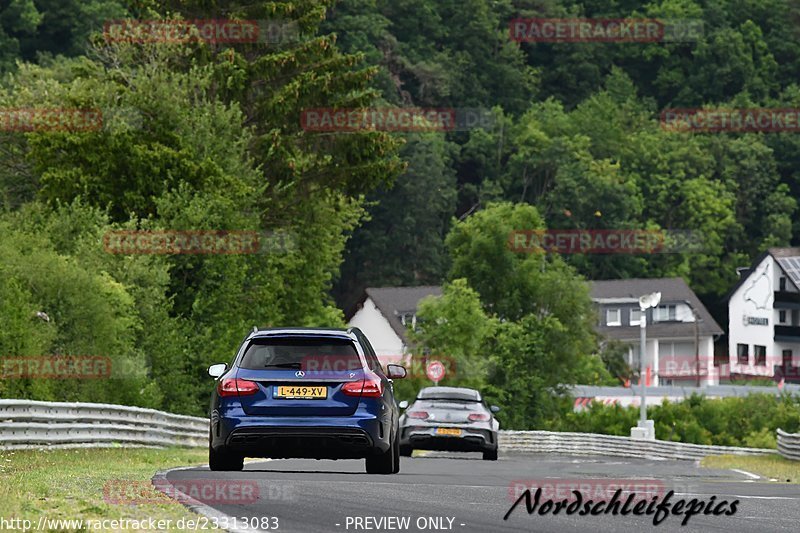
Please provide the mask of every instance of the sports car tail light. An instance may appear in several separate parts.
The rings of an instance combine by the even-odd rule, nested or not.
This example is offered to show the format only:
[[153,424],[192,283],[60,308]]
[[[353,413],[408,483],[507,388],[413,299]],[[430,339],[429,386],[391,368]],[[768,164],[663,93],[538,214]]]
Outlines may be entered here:
[[245,396],[255,394],[259,389],[258,384],[252,381],[236,378],[225,378],[220,381],[217,387],[217,390],[220,397],[241,396]]
[[413,412],[408,412],[407,415],[409,418],[418,419],[426,419],[429,417],[429,413],[424,411],[411,411]]
[[383,393],[383,383],[377,375],[370,373],[368,373],[363,380],[350,382],[344,384],[341,389],[343,393],[350,396],[373,397],[381,397]]
[[473,413],[468,416],[469,421],[488,421],[490,418],[488,414],[482,413]]

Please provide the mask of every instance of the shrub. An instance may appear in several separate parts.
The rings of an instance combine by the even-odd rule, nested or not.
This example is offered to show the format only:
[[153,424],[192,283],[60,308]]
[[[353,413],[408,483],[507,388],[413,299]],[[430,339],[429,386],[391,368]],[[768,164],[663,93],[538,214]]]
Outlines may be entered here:
[[[693,395],[681,402],[664,402],[660,405],[648,409],[648,417],[654,421],[657,439],[688,443],[767,448],[776,448],[776,430],[780,428],[789,432],[797,432],[800,428],[800,396],[785,394],[778,396],[759,393],[744,397],[709,399],[700,395]],[[595,433],[613,435],[628,435],[631,427],[635,426],[639,416],[639,408],[591,403],[588,409],[580,412],[566,411],[559,417],[550,419],[543,429]]]

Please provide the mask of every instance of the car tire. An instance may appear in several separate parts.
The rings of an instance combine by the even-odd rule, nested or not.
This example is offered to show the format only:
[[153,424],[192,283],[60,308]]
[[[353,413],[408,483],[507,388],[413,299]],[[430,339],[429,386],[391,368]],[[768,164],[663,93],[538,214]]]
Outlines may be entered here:
[[395,438],[393,446],[393,473],[399,473],[400,469],[400,457],[399,438]]
[[223,448],[215,450],[209,445],[209,467],[211,471],[239,471],[243,470],[243,464],[244,458],[241,454],[237,454]]
[[413,448],[411,446],[405,445],[400,445],[399,448],[399,455],[405,457],[411,457],[413,452]]
[[390,445],[387,451],[376,455],[370,456],[366,458],[366,472],[369,474],[391,474],[396,473],[395,468],[395,459],[394,457],[397,451],[396,446],[397,439],[395,438]]
[[496,461],[498,458],[498,450],[499,449],[495,448],[494,449],[488,450],[483,451],[483,460]]

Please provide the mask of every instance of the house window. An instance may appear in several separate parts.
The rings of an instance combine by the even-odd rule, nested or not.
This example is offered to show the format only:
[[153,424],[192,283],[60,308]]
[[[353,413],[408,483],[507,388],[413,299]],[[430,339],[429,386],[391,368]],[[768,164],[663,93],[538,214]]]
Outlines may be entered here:
[[676,321],[676,305],[663,305],[656,307],[655,312],[654,321]]
[[640,325],[641,319],[641,310],[639,309],[634,309],[636,308],[630,310],[629,318],[629,322],[631,326]]
[[785,324],[786,322],[786,311],[784,310],[780,310],[779,313],[779,323],[781,324]]
[[621,313],[620,309],[608,309],[606,312],[606,326],[621,326]]
[[406,327],[411,327],[412,329],[416,329],[416,317],[415,313],[403,313],[400,317],[402,325]]
[[780,277],[779,282],[779,290],[781,291],[785,291],[786,289],[786,278],[784,277]]
[[737,344],[737,363],[743,365],[749,365],[749,346],[745,344]]
[[764,366],[766,365],[766,346],[754,345],[754,349],[755,365]]

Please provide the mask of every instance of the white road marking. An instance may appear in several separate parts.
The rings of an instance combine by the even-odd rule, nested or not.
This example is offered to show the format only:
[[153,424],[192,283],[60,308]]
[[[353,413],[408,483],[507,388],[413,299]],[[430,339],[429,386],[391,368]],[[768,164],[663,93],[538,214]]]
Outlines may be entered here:
[[724,497],[743,499],[770,500],[781,500],[800,501],[800,498],[787,497],[781,496],[759,496],[745,495],[723,494],[713,494],[691,493],[675,493],[674,496],[689,496],[698,497],[696,496],[704,497],[717,496],[718,499]]
[[[210,506],[196,500],[190,496],[177,489],[167,478],[167,474],[177,471],[195,470],[198,466],[190,466],[188,467],[180,467],[159,471],[150,479],[155,488],[163,493],[167,496],[176,500],[182,505],[196,513],[207,517],[215,523],[236,524],[236,519]],[[261,530],[255,529],[230,527],[226,530],[232,533],[255,533]],[[165,488],[166,484],[172,487],[172,491]],[[210,465],[203,465],[202,466],[207,467]]]
[[733,471],[746,476],[747,477],[754,480],[761,479],[761,476],[758,475],[744,470],[733,468],[735,469],[730,469]]

